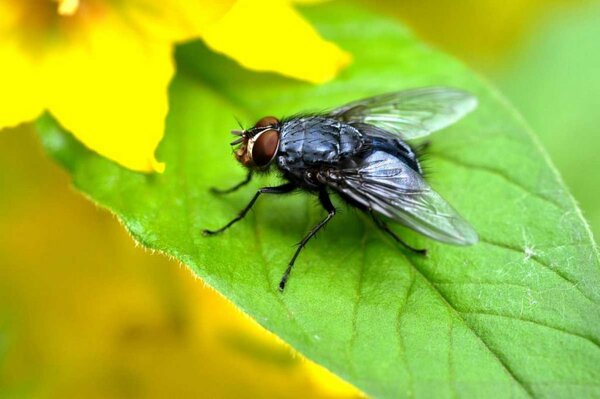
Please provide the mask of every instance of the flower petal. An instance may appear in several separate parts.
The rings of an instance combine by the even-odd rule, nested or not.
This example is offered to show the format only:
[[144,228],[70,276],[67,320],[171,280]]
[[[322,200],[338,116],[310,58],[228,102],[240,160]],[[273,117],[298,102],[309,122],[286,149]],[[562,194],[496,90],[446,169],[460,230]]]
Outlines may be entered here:
[[121,6],[129,21],[146,34],[152,36],[177,41],[200,37],[206,28],[223,17],[237,0],[204,0],[200,1],[178,0],[165,0],[161,1],[151,0],[135,0],[137,1],[124,2]]
[[161,171],[165,167],[156,161],[154,152],[163,135],[164,123],[168,108],[167,93],[168,84],[174,72],[170,42],[149,37],[145,38],[116,16],[106,15],[87,28],[78,30],[78,42],[72,46],[65,45],[59,50],[53,51],[43,65],[46,88],[48,109],[62,124],[87,146],[104,156],[134,170],[141,171]]
[[[206,27],[223,16],[235,0],[192,2],[181,0],[138,0],[124,3],[118,6],[101,3],[83,3],[58,0],[56,5],[40,6],[14,1],[0,2],[0,59],[2,63],[0,107],[0,129],[33,119],[45,109],[50,110],[63,126],[69,130],[88,147],[128,168],[140,171],[161,171],[165,167],[155,159],[154,152],[163,135],[164,121],[168,109],[167,92],[169,82],[174,72],[172,57],[172,45],[174,41],[199,36]],[[54,18],[58,26],[47,41],[42,31],[35,27],[35,47],[23,46],[23,39],[34,26],[23,26],[24,15],[33,11],[46,23]]]
[[332,43],[322,39],[314,29],[288,2],[281,0],[239,0],[222,19],[207,30],[203,37],[208,46],[214,50],[228,55],[245,67],[253,70],[278,72],[287,76],[315,83],[322,83],[332,79],[351,59],[350,55]]
[[2,70],[0,74],[0,86],[1,90],[0,101],[0,128],[14,126],[18,124],[35,118],[42,112],[44,108],[39,91],[39,86],[34,67],[22,54],[16,42],[8,39],[5,35],[2,39],[0,36],[0,60],[2,64]]
[[[350,56],[332,43],[326,41],[284,0],[227,0],[223,1],[209,0],[200,3],[181,0],[166,0],[162,2],[138,0],[117,6],[101,3],[84,3],[57,0],[54,10],[59,26],[48,40],[37,40],[34,48],[25,47],[9,33],[15,29],[22,30],[23,13],[31,9],[16,1],[0,4],[0,57],[3,63],[3,73],[0,77],[0,87],[4,88],[0,101],[0,127],[9,126],[35,118],[43,109],[48,109],[60,122],[88,147],[128,168],[140,171],[160,171],[165,167],[154,158],[154,152],[163,135],[164,121],[168,109],[167,88],[174,71],[171,53],[172,42],[204,34],[210,46],[232,57],[248,68],[275,72],[316,83],[327,81],[349,62]],[[277,49],[274,57],[265,57],[270,49]],[[265,16],[269,16],[268,26],[260,26]]]

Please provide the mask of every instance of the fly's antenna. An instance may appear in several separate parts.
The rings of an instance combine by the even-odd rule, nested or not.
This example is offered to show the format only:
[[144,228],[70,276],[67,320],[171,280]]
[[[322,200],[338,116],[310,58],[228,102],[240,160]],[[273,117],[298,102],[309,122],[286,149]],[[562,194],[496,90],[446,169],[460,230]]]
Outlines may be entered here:
[[241,130],[245,130],[243,125],[237,116],[234,116],[234,118],[236,121]]
[[242,137],[239,137],[239,138],[235,140],[230,143],[231,146],[234,146],[238,144],[242,143],[245,137],[242,134]]
[[233,146],[239,144],[242,142],[245,136],[246,131],[243,126],[240,120],[235,116],[234,117],[240,129],[237,129],[231,130],[231,134],[235,136],[239,136],[239,138],[229,144]]
[[242,143],[246,136],[246,131],[244,130],[233,130],[232,129],[231,134],[235,136],[239,136],[240,137],[229,144],[232,146],[234,146],[238,144]]

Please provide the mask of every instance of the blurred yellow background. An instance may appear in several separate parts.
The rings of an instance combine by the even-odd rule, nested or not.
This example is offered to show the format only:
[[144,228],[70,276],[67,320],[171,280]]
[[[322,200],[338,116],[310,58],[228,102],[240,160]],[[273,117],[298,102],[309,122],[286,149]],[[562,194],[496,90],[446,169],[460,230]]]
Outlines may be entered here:
[[[0,132],[0,397],[161,397],[172,396],[224,398],[243,397],[291,397],[353,398],[359,394],[291,352],[285,344],[274,338],[191,275],[183,266],[135,246],[116,219],[71,189],[67,175],[43,154],[31,126],[25,126]],[[591,94],[600,92],[600,76],[592,66],[600,63],[600,52],[595,44],[600,37],[600,10],[597,2],[527,0],[510,2],[491,1],[405,0],[400,2],[384,1],[370,6],[410,24],[426,41],[462,59],[502,88],[536,129],[583,208],[597,234],[600,230],[600,206],[596,205],[600,184],[597,171],[600,164],[594,152],[600,147],[598,99]]]

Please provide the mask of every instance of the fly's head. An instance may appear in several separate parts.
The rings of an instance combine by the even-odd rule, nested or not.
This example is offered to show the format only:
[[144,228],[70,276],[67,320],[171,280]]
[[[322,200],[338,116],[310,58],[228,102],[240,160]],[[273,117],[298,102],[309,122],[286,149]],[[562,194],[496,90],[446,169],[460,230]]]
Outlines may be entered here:
[[234,141],[230,145],[241,145],[235,151],[235,156],[238,161],[248,168],[259,170],[267,168],[272,162],[276,155],[280,140],[280,130],[281,126],[280,122],[276,117],[268,116],[259,120],[252,128],[245,130],[233,130],[231,133],[241,137]]

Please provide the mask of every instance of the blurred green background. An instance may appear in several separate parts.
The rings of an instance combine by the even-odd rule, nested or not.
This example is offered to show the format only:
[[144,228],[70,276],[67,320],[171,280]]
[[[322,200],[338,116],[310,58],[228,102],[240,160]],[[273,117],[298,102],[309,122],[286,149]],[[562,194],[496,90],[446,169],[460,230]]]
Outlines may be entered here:
[[[66,174],[43,154],[31,125],[0,132],[0,397],[136,397],[195,396],[219,398],[243,397],[353,397],[357,394],[294,354],[285,345],[262,330],[178,264],[135,246],[115,218],[98,208],[71,189]],[[522,113],[547,150],[578,202],[596,235],[600,232],[600,173],[600,159],[596,154],[600,147],[600,1],[558,1],[526,0],[501,3],[495,0],[405,0],[400,2],[384,1],[368,5],[411,26],[425,41],[463,60],[483,76],[495,83]]]

